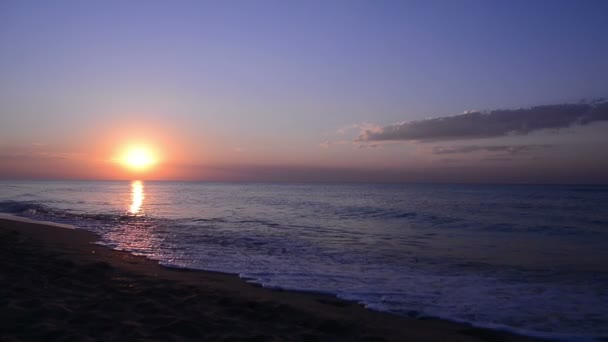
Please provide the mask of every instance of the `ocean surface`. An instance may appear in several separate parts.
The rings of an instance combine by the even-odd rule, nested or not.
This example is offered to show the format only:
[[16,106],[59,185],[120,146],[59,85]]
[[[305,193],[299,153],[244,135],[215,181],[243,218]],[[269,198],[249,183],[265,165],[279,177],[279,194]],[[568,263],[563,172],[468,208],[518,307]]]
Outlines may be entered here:
[[570,340],[608,337],[608,186],[470,185],[260,184],[188,182],[30,181],[0,181],[0,212],[41,220],[71,224],[100,234],[105,245],[148,257],[168,266],[228,272],[267,287],[321,292],[360,302],[372,309],[408,316],[433,316],[532,335]]

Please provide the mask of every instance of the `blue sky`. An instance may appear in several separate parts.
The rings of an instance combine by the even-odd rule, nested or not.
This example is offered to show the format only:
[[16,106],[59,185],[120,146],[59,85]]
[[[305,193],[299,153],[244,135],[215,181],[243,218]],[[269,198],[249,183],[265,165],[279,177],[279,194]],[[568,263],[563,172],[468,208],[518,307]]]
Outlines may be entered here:
[[[0,104],[0,149],[14,151],[34,143],[43,145],[53,152],[97,156],[104,153],[108,134],[129,126],[133,137],[157,136],[164,127],[168,140],[178,141],[184,156],[172,159],[172,164],[207,165],[306,167],[368,169],[378,165],[398,171],[425,164],[415,153],[427,145],[403,142],[379,149],[362,149],[350,143],[359,135],[363,123],[384,127],[394,123],[459,114],[469,110],[485,110],[559,104],[608,96],[608,1],[164,1],[3,1],[0,5]],[[539,134],[534,143],[570,141],[563,135],[546,137]],[[588,131],[598,135],[596,144],[604,145],[603,130],[591,126]],[[479,166],[466,158],[466,168]]]

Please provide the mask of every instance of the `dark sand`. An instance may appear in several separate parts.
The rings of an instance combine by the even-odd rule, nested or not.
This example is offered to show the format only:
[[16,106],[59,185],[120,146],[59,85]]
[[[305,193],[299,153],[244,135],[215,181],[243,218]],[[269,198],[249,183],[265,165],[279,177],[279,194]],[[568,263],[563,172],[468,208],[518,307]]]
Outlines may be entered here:
[[251,285],[233,275],[211,272],[170,269],[144,258],[92,244],[98,237],[85,231],[0,219],[0,340],[88,341],[92,340],[169,341],[198,340],[245,341],[525,341],[532,339],[496,331],[473,328],[469,326],[436,319],[403,318],[364,309],[361,305],[321,295],[284,291],[274,291]]

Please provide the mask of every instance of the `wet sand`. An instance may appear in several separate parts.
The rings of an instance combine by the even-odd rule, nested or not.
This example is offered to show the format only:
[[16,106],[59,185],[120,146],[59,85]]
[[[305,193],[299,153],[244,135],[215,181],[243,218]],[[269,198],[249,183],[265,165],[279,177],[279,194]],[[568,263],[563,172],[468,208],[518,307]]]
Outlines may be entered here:
[[48,341],[200,341],[410,341],[528,341],[532,339],[503,332],[483,329],[437,319],[421,319],[401,317],[367,310],[360,305],[328,296],[299,292],[270,290],[249,284],[236,276],[222,273],[165,268],[150,260],[93,244],[99,237],[84,230],[63,228],[34,223],[0,219],[0,336],[1,341],[43,340]]

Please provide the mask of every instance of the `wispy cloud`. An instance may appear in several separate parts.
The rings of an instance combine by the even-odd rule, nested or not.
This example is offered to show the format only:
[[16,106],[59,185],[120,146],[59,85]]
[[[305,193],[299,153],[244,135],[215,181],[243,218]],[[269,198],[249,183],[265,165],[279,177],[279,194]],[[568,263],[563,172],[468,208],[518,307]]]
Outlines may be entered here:
[[381,127],[370,125],[366,127],[361,126],[361,134],[354,140],[358,142],[395,141],[413,141],[426,142],[489,138],[513,135],[524,135],[536,131],[547,129],[561,129],[576,125],[585,125],[601,121],[608,121],[608,101],[603,100],[599,102],[571,104],[545,105],[522,109],[509,109],[485,111],[472,111],[456,115],[404,122]]
[[466,146],[436,146],[432,148],[432,153],[437,155],[454,154],[461,154],[479,152],[483,152],[502,153],[512,155],[526,153],[551,147],[551,145],[491,145],[487,146],[471,145]]
[[[368,122],[363,122],[354,124],[346,125],[336,130],[335,134],[340,137],[338,140],[328,139],[321,142],[318,146],[323,149],[328,149],[332,146],[337,145],[351,145],[353,149],[358,149],[375,148],[380,147],[381,143],[380,142],[374,143],[370,143],[366,141],[361,141],[349,139],[344,139],[344,135],[349,135],[353,133],[353,131],[358,132],[362,132],[366,131],[373,132],[380,132],[382,129],[382,127]],[[391,143],[389,142],[381,142],[383,143]]]
[[318,146],[323,149],[328,149],[332,146],[337,145],[347,145],[358,146],[351,140],[338,140],[334,141],[328,140],[324,140],[326,141],[321,142]]
[[354,130],[363,131],[379,132],[382,128],[381,126],[372,123],[366,122],[360,122],[362,123],[358,123],[347,125],[346,125],[336,130],[336,134],[340,135],[344,135]]
[[369,149],[382,148],[382,145],[377,143],[373,143],[373,144],[368,143],[366,144],[357,144],[356,147],[358,149]]
[[56,152],[58,153],[50,152],[4,152],[0,154],[0,159],[80,159],[85,157],[88,155],[81,153],[72,153]]
[[70,159],[81,159],[87,157],[87,154],[83,153],[56,151],[48,150],[47,148],[48,144],[35,142],[29,145],[17,146],[0,146],[0,160],[36,160],[61,159],[65,160]]

